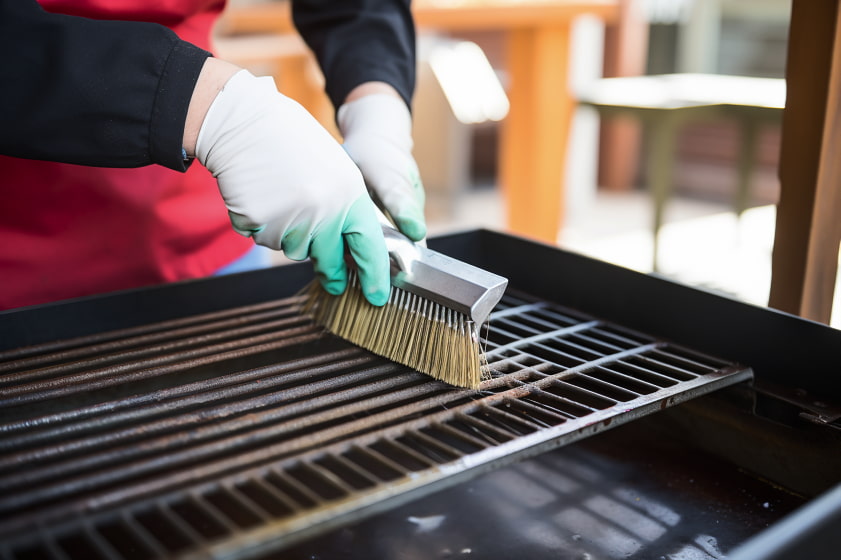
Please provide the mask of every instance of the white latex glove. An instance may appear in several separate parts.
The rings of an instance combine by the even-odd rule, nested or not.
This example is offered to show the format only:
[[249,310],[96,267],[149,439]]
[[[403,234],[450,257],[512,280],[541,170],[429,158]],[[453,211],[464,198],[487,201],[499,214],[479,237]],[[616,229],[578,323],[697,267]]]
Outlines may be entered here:
[[373,196],[394,221],[399,230],[414,241],[421,241],[426,235],[426,226],[423,212],[425,196],[417,166],[411,152],[413,147],[411,114],[402,99],[386,94],[377,93],[364,96],[341,106],[337,114],[337,121],[344,140],[344,148],[360,169]]
[[196,146],[197,158],[216,178],[235,230],[270,248],[283,250],[293,260],[311,258],[317,275],[327,291],[333,294],[342,293],[347,286],[347,272],[344,259],[345,242],[358,266],[363,291],[371,303],[383,306],[389,295],[389,260],[380,224],[358,168],[334,138],[299,104],[279,93],[270,77],[257,78],[243,69],[232,77],[213,101],[200,129]]

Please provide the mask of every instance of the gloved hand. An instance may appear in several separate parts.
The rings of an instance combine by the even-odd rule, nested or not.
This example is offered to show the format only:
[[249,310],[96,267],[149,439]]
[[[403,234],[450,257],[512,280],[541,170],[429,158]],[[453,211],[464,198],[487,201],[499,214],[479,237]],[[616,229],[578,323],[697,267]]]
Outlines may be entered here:
[[383,305],[389,296],[389,260],[380,224],[358,168],[331,135],[299,104],[279,93],[270,77],[257,78],[243,69],[230,78],[211,105],[200,129],[196,145],[196,157],[216,178],[235,231],[271,248],[283,250],[293,260],[312,259],[315,271],[326,290],[335,295],[343,292],[347,284],[344,242],[357,264],[363,291],[368,300],[375,305]]
[[399,97],[377,93],[364,96],[341,106],[336,114],[340,131],[344,138],[344,148],[358,166],[373,196],[394,221],[400,231],[414,241],[421,241],[426,235],[426,226],[423,212],[425,197],[417,166],[412,156],[411,116],[407,106]]

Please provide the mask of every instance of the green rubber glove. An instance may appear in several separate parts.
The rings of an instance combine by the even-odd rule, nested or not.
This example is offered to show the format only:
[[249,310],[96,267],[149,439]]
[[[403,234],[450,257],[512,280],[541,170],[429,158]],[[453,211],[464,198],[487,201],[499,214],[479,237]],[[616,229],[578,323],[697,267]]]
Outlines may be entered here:
[[379,257],[386,248],[381,225],[377,218],[373,204],[368,196],[360,197],[352,204],[345,218],[322,224],[322,229],[312,242],[310,254],[316,272],[326,292],[336,295],[343,293],[347,284],[347,268],[345,262],[344,243],[334,243],[334,239],[344,239],[348,249],[357,266],[364,295],[373,305],[382,306],[388,301],[390,287],[390,267],[388,259],[383,260]]

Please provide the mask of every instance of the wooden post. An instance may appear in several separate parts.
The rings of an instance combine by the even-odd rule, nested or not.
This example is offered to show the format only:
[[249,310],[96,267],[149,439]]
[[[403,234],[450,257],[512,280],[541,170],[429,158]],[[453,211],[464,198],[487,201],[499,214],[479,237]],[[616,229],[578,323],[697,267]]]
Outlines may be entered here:
[[560,23],[553,27],[512,30],[508,35],[507,62],[511,80],[519,86],[510,90],[510,110],[501,128],[501,152],[506,155],[499,163],[500,182],[507,197],[509,215],[508,224],[511,231],[550,243],[556,242],[563,215],[563,176],[569,131],[575,104],[566,82],[570,23]]
[[[620,15],[605,30],[604,77],[636,76],[645,74],[648,45],[648,22],[644,16],[640,0],[620,0],[619,5]],[[603,119],[600,129],[599,164],[598,174],[600,186],[612,191],[627,191],[634,187],[634,182],[637,177],[641,140],[641,128],[639,122],[629,117],[618,116],[608,119]]]
[[841,13],[838,0],[794,0],[792,9],[787,64],[787,100],[783,119],[780,167],[781,194],[778,205],[769,306],[828,324],[830,318],[841,234],[841,118],[839,111],[841,89]]

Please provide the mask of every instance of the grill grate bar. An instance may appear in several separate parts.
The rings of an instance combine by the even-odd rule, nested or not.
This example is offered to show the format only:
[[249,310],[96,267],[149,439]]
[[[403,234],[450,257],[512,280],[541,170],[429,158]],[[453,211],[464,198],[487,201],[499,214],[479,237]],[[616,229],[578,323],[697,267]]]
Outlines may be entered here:
[[[11,491],[18,487],[48,482],[26,494],[26,500],[12,496],[0,498],[0,512],[16,507],[27,506],[135,478],[157,471],[185,466],[204,459],[211,461],[219,455],[219,449],[224,448],[230,453],[246,446],[251,447],[263,441],[271,441],[278,430],[294,432],[298,421],[293,418],[313,409],[322,411],[308,416],[307,423],[313,425],[329,421],[336,417],[347,416],[366,411],[375,405],[402,401],[407,398],[440,391],[438,386],[420,386],[394,391],[387,395],[353,402],[356,397],[367,392],[364,386],[271,409],[261,414],[255,413],[226,422],[215,421],[201,428],[195,428],[182,432],[180,438],[166,435],[157,439],[144,441],[142,445],[112,448],[110,438],[103,442],[98,440],[90,444],[103,449],[99,454],[58,462],[45,467],[17,471],[0,479],[0,491]],[[385,390],[412,380],[416,376],[404,375],[371,384],[379,390]],[[306,434],[287,441],[293,451],[310,445],[310,436]],[[38,450],[32,453],[40,460],[42,455],[62,456],[67,448],[60,446],[46,451]],[[238,432],[251,426],[267,424],[269,420],[287,422],[251,430],[246,440]],[[371,375],[371,369],[351,377],[351,382]],[[168,427],[181,424],[180,418],[162,420]],[[392,366],[383,366],[372,371],[379,374],[393,371]],[[146,427],[141,426],[131,432],[143,434]],[[69,476],[83,471],[92,471],[89,475]],[[118,470],[97,470],[106,467],[118,466]],[[14,456],[8,459],[14,466],[19,456]],[[275,402],[287,400],[282,396],[271,400]],[[218,437],[230,433],[234,435],[222,439]],[[347,399],[353,404],[340,405]],[[335,408],[325,408],[331,404],[336,404]],[[158,450],[162,455],[153,455]],[[204,418],[199,412],[197,418]]]
[[287,305],[274,310],[217,321],[207,322],[189,326],[100,343],[95,345],[76,347],[41,355],[37,355],[0,363],[0,386],[48,376],[56,372],[62,373],[128,359],[135,359],[159,353],[167,347],[175,348],[199,344],[223,337],[230,338],[260,328],[282,327],[305,323],[295,307]]
[[[237,318],[276,308],[296,310],[304,296],[295,296],[287,298],[213,312],[142,325],[128,328],[102,332],[89,335],[58,340],[4,351],[0,351],[0,362],[24,360],[30,358],[34,360],[31,364],[37,364],[41,360],[49,360],[57,354],[91,347],[95,348],[99,345],[122,340],[151,335],[165,331],[171,332],[180,328],[203,324],[232,317]],[[6,363],[2,367],[9,367]]]
[[[543,400],[547,400],[552,402],[552,404],[542,403],[544,407],[548,407],[556,414],[565,419],[575,419],[597,411],[598,409],[548,391],[543,391],[538,388],[534,388],[534,394],[538,396]],[[570,412],[560,407],[568,409],[576,410],[576,412]],[[563,385],[559,381],[558,385]]]
[[[611,367],[605,366],[599,366],[587,372],[594,376],[597,372],[603,377],[597,377],[598,380],[608,383],[632,394],[636,396],[643,394],[648,394],[667,386],[673,385],[673,382],[665,385],[655,385],[644,380],[638,379],[615,370]],[[631,389],[625,386],[630,385],[637,387],[637,389]],[[605,381],[604,376],[614,381],[609,382]],[[624,385],[619,384],[624,383]]]
[[44,381],[3,389],[3,398],[0,398],[0,408],[22,405],[86,393],[175,373],[198,367],[294,346],[317,340],[321,333],[310,325],[277,334],[271,334],[244,341],[236,341],[192,350],[157,360],[151,360],[143,365],[129,363],[79,374],[74,374]]
[[[682,356],[675,352],[668,353],[659,352],[655,352],[653,356],[658,356],[666,363],[676,368],[684,371],[688,371],[692,373],[696,373],[700,371],[708,371],[715,368],[708,364],[698,361],[686,356]],[[719,364],[719,367],[725,364]]]
[[[302,465],[302,469],[310,470],[316,476],[320,478],[327,484],[331,486],[338,491],[336,497],[345,497],[355,493],[353,486],[330,470],[318,464],[318,462],[310,462]],[[331,496],[325,496],[328,502]]]
[[643,368],[624,360],[620,360],[612,364],[598,366],[614,375],[621,376],[626,379],[644,384],[654,389],[659,389],[669,387],[674,385],[678,382],[672,377],[666,376],[650,369]]
[[272,517],[270,514],[264,511],[256,504],[250,500],[233,485],[227,483],[221,491],[230,499],[236,502],[240,508],[249,512],[250,515],[264,523],[270,521]]
[[[187,548],[203,541],[202,537],[190,524],[174,511],[171,509],[170,504],[159,504],[155,511],[160,519],[155,519],[162,527],[168,529],[173,528],[182,540],[183,544],[178,547],[170,547],[173,548]],[[156,536],[159,533],[153,532]]]
[[410,445],[435,465],[442,465],[454,461],[462,455],[444,443],[440,441],[425,435],[417,430],[412,430],[405,433],[400,436],[402,442],[406,445]]
[[[296,504],[296,509],[307,509],[318,506],[322,501],[318,495],[305,485],[299,485],[287,475],[286,469],[271,468],[271,480],[268,481],[278,486],[277,491],[288,496],[286,497]],[[295,461],[296,465],[300,461]]]
[[513,439],[511,435],[506,433],[494,426],[476,417],[470,416],[460,412],[455,415],[455,420],[459,421],[469,428],[486,442],[492,445],[497,445]]
[[[343,496],[351,495],[356,489],[348,482],[329,469],[318,464],[318,462],[309,463],[309,468],[313,470],[319,476],[326,480],[330,484],[338,488]],[[364,476],[368,476],[366,472]]]
[[101,557],[109,560],[113,559],[120,560],[121,556],[99,533],[92,528],[90,523],[84,523],[84,531],[82,534],[87,542],[92,548],[93,551]]
[[[593,369],[581,373],[569,382],[577,387],[582,388],[582,381],[586,381],[586,385],[592,389],[595,394],[609,397],[616,402],[624,402],[638,398],[641,394],[640,392],[632,391],[615,384],[593,376],[591,373],[598,370]],[[572,383],[574,381],[579,383]]]
[[[161,558],[165,557],[167,553],[165,548],[147,529],[137,522],[133,516],[124,513],[119,516],[117,522],[122,524],[126,532],[124,535],[129,535],[138,541],[141,546],[150,553],[141,555],[149,558],[154,557]],[[126,537],[124,536],[118,541],[124,543]]]
[[51,536],[53,535],[45,534],[42,543],[43,541],[46,546],[51,558],[55,558],[58,560],[71,560],[70,558],[59,545]]
[[658,358],[656,353],[646,356],[635,356],[631,363],[638,363],[644,367],[655,372],[672,377],[674,379],[680,381],[697,377],[698,373],[675,365]]
[[[484,383],[481,388],[485,390],[492,390],[506,385],[511,381],[522,381],[521,377],[529,375],[533,372],[544,376],[540,379],[533,381],[532,385],[542,388],[547,384],[559,379],[582,373],[588,369],[633,357],[637,357],[656,348],[661,344],[657,342],[620,352],[574,366],[553,374],[547,374],[528,368],[514,373],[496,377]],[[524,352],[523,354],[531,358],[538,358],[532,354]]]
[[492,377],[483,383],[481,389],[487,391],[495,391],[501,388],[506,387],[518,382],[523,383],[536,376],[540,377],[561,371],[562,369],[549,364],[535,363],[535,357],[527,353],[519,353],[490,363],[489,366]]
[[354,487],[358,485],[361,487],[374,487],[378,482],[374,476],[339,454],[336,456],[327,456],[324,458],[329,458],[336,462],[337,465],[346,470],[354,477],[358,477],[363,481],[362,483],[358,482]]
[[567,420],[561,415],[554,412],[553,410],[544,408],[530,401],[530,397],[520,397],[510,405],[512,408],[525,415],[540,428],[551,428],[552,426],[560,424]]
[[[519,339],[504,345],[498,346],[489,351],[486,348],[485,352],[488,359],[500,353],[525,346],[536,344],[548,339],[554,339],[589,329],[599,324],[597,320],[591,322],[574,325],[545,332],[536,334],[526,338]],[[494,331],[498,333],[503,333],[515,338],[516,335],[507,331],[498,326],[494,326]]]
[[613,343],[627,348],[635,346],[648,341],[647,339],[641,339],[638,334],[636,339],[634,337],[635,333],[625,331],[625,329],[618,328],[613,325],[607,325],[601,322],[598,326],[593,328],[589,334],[613,341]]
[[[514,354],[522,354],[527,357],[528,365],[544,363],[544,364],[558,366],[561,368],[567,368],[588,363],[585,360],[554,348],[548,347],[540,343],[536,343],[526,348],[519,348],[515,350],[506,352],[507,356],[503,356],[510,359]],[[492,350],[488,352],[493,359],[494,355]]]
[[[485,449],[493,444],[477,438],[472,434],[455,428],[449,423],[444,423],[437,426],[437,428],[441,430],[445,433],[464,443],[474,446],[478,450]],[[462,449],[460,454],[464,454]]]
[[[173,401],[193,405],[197,399],[206,402],[205,397],[214,391],[231,391],[230,387],[263,380],[271,376],[284,375],[285,379],[294,378],[296,372],[300,371],[302,376],[319,375],[336,367],[352,367],[357,364],[370,362],[376,358],[361,353],[358,349],[353,348],[345,350],[312,356],[199,381],[124,397],[119,400],[100,402],[63,412],[4,424],[0,424],[0,433],[6,435],[24,431],[22,440],[7,438],[0,440],[0,450],[13,449],[19,446],[57,437],[63,437],[90,427],[103,427],[129,422],[134,422],[169,411]],[[51,426],[57,427],[32,433],[32,430]],[[85,425],[79,422],[88,418],[96,418]]]
[[267,514],[279,517],[300,511],[300,507],[289,497],[271,485],[265,482],[259,478],[255,477],[240,483],[239,487],[241,492],[245,493],[246,483],[248,488],[256,488],[256,491],[249,492],[247,495],[251,501],[264,510]]
[[[39,462],[73,453],[101,448],[98,464],[109,463],[108,454],[114,455],[116,460],[133,458],[134,454],[146,455],[156,446],[171,449],[178,444],[178,440],[168,437],[150,441],[148,437],[157,434],[169,434],[180,428],[190,430],[186,443],[214,438],[219,435],[266,423],[306,412],[310,407],[323,406],[339,401],[336,397],[321,397],[291,406],[272,409],[259,413],[253,411],[305,397],[321,388],[334,389],[344,385],[350,385],[353,392],[348,394],[351,398],[357,394],[365,394],[373,388],[380,390],[393,389],[412,381],[417,381],[415,376],[405,374],[368,384],[369,378],[392,372],[393,368],[387,365],[371,367],[340,377],[342,384],[338,385],[332,380],[323,380],[306,387],[299,386],[218,406],[213,409],[213,416],[209,417],[205,408],[168,416],[143,424],[133,424],[123,429],[110,432],[100,432],[95,424],[89,427],[92,434],[80,439],[65,441],[53,446],[34,449],[0,458],[0,472],[25,462]],[[146,439],[143,448],[109,450],[120,444],[124,444],[142,438]],[[73,468],[66,464],[56,467],[65,475],[74,472]],[[191,405],[198,404],[202,400],[201,395],[188,400]],[[32,470],[25,473],[27,482],[32,482],[34,474]],[[0,476],[0,490],[4,487],[3,480]],[[368,383],[363,388],[355,385],[363,383]],[[13,486],[23,481],[12,481]],[[221,423],[222,418],[232,419]],[[176,407],[166,407],[170,412]],[[273,383],[266,383],[270,388]]]
[[593,347],[598,347],[602,348],[602,353],[613,353],[629,347],[627,346],[620,346],[616,344],[599,339],[593,336],[587,336],[593,333],[593,329],[589,329],[589,333],[583,333],[577,334],[574,338],[580,340],[582,344],[587,344]]
[[500,306],[491,313],[489,317],[490,323],[494,324],[507,317],[523,315],[527,313],[536,311],[548,308],[549,304],[546,302],[539,301],[541,302],[523,303],[506,307],[506,302],[501,302]]
[[[351,421],[341,425],[322,430],[314,435],[306,434],[301,437],[265,446],[256,450],[237,454],[231,453],[245,443],[236,435],[189,448],[179,452],[172,451],[163,456],[152,456],[149,460],[122,464],[119,470],[96,470],[88,477],[63,478],[54,483],[38,487],[23,494],[0,497],[0,513],[34,506],[41,503],[120,483],[125,485],[105,492],[97,498],[109,504],[120,502],[224,473],[232,469],[284,456],[333,441],[375,429],[379,426],[402,419],[406,413],[406,409],[393,409],[379,414]],[[443,389],[441,384],[429,384],[418,388],[410,388],[403,391],[332,409],[324,414],[337,416],[366,410],[387,399],[394,400]],[[450,402],[455,393],[451,392],[412,403],[413,409],[437,408]],[[181,466],[180,470],[168,472],[167,478],[138,478],[165,468]],[[282,429],[282,425],[263,430],[262,434],[267,437]],[[229,455],[214,459],[219,449],[225,449]],[[25,521],[22,517],[11,521],[16,525]],[[209,459],[201,464],[195,465],[199,459]],[[247,443],[253,445],[255,439],[249,439]],[[25,481],[26,474],[19,474]],[[8,486],[15,487],[11,481]]]
[[[520,416],[516,416],[498,407],[489,406],[476,412],[476,414],[486,414],[486,417],[494,417],[494,421],[500,423],[501,427],[508,429],[511,433],[513,437],[521,436],[528,433],[532,433],[539,430],[542,426],[534,422],[530,419]],[[526,427],[526,431],[520,430],[518,431],[514,429],[514,426]],[[503,418],[500,421],[499,417]]]
[[183,339],[170,339],[165,342],[108,353],[97,353],[89,357],[72,359],[62,363],[14,373],[9,373],[0,377],[0,387],[22,385],[28,385],[34,388],[52,385],[51,380],[58,378],[66,378],[76,372],[82,371],[80,380],[92,377],[92,373],[100,373],[105,376],[112,368],[123,372],[128,367],[135,369],[147,368],[172,361],[206,354],[209,349],[230,349],[239,347],[245,342],[259,343],[273,340],[278,337],[277,332],[285,329],[310,326],[304,318],[294,315],[276,321],[217,331]]
[[[387,441],[389,445],[395,449],[400,453],[406,455],[411,459],[415,461],[424,468],[428,468],[433,467],[436,463],[410,446],[406,445],[397,438],[386,438],[382,441]],[[381,453],[382,457],[386,457],[385,453]],[[414,469],[406,467],[411,471]]]
[[[584,321],[579,321],[552,311],[548,308],[543,307],[533,314],[523,315],[511,315],[497,320],[491,319],[488,330],[495,331],[500,335],[504,329],[508,330],[506,334],[509,339],[515,340],[519,338],[547,332],[553,330],[579,326],[583,322],[590,322],[591,317]],[[525,310],[531,306],[523,306]]]
[[546,316],[551,317],[555,320],[559,320],[574,323],[592,319],[593,318],[577,311],[563,307],[547,301],[536,301],[528,295],[519,294],[514,290],[509,288],[503,300],[498,305],[491,315],[491,323],[494,324],[497,318],[501,318],[512,315],[532,318],[536,316]]
[[365,472],[367,476],[372,478],[378,482],[394,480],[400,477],[407,470],[397,461],[393,460],[380,449],[369,446],[351,445],[348,449],[344,450],[344,456],[347,460],[356,465]]
[[217,508],[210,505],[205,496],[199,493],[194,493],[190,495],[189,504],[196,508],[201,514],[213,520],[213,522],[222,527],[226,533],[231,533],[236,532],[239,528],[229,517],[225,515]]

